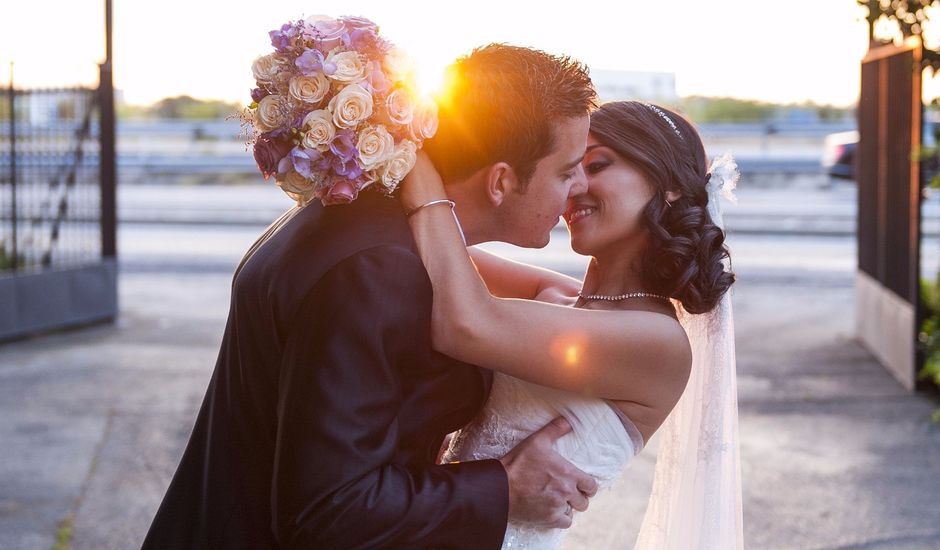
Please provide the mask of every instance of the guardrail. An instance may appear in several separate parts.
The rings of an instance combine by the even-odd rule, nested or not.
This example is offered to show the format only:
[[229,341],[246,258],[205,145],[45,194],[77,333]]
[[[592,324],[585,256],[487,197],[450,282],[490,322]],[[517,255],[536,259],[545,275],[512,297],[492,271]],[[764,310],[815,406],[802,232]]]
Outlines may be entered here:
[[[188,137],[196,139],[237,140],[244,139],[240,121],[233,119],[184,120],[180,119],[143,119],[141,120],[119,120],[117,126],[117,134],[122,137]],[[855,130],[857,126],[851,122],[823,123],[771,122],[758,122],[756,123],[706,123],[697,125],[699,132],[704,136],[720,137],[731,136],[760,136],[771,135],[797,137],[821,137],[831,133]],[[0,136],[5,136],[9,130],[0,126]],[[97,127],[92,129],[97,133]]]

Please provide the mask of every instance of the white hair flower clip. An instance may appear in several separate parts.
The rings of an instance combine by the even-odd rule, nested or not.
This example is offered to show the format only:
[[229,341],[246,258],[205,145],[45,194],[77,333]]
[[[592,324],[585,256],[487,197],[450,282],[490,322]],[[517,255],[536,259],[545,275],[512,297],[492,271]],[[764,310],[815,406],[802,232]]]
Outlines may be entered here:
[[737,204],[737,197],[733,194],[741,175],[736,162],[730,153],[725,153],[714,158],[709,169],[709,180],[706,186],[708,193],[708,212],[714,223],[724,230],[724,226],[719,196],[723,196],[733,204]]
[[735,204],[738,203],[734,191],[740,178],[740,173],[736,162],[730,153],[725,153],[714,158],[709,168],[710,178],[707,186],[710,194],[719,194]]

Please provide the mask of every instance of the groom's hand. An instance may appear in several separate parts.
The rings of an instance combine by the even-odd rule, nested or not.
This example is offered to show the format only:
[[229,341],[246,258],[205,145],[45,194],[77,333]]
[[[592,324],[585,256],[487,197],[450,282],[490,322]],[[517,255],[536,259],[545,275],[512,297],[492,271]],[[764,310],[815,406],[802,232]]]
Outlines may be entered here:
[[507,473],[509,481],[509,521],[551,528],[567,528],[571,526],[573,510],[584,511],[588,508],[589,500],[597,492],[597,484],[593,477],[585,473],[563,458],[552,446],[556,440],[571,431],[571,425],[563,418],[559,417],[526,439],[500,459]]

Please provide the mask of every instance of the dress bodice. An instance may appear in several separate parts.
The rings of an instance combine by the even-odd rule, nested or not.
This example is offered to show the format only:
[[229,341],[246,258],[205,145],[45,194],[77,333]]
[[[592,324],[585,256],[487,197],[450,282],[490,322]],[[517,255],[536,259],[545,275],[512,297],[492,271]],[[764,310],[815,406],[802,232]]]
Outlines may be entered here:
[[[494,376],[492,391],[485,406],[471,423],[456,434],[444,456],[445,462],[500,458],[532,433],[559,416],[564,416],[572,426],[572,431],[555,442],[558,452],[576,466],[596,479],[601,489],[608,487],[619,477],[630,461],[643,447],[643,438],[631,421],[608,402],[600,399],[540,386],[498,373]],[[559,545],[565,531],[560,529],[538,529],[509,523],[502,549],[552,549]]]

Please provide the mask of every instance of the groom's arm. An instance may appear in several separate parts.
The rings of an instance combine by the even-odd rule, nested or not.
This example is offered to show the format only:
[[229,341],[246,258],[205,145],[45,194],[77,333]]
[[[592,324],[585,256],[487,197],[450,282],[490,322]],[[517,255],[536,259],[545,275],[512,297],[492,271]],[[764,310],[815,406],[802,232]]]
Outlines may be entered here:
[[278,427],[272,500],[276,537],[284,548],[498,548],[502,541],[508,514],[508,481],[501,463],[495,460],[448,465],[405,466],[392,463],[398,447],[397,419],[402,401],[400,366],[429,360],[430,308],[430,284],[419,257],[404,248],[381,247],[358,253],[337,265],[317,283],[287,331],[279,384]]

